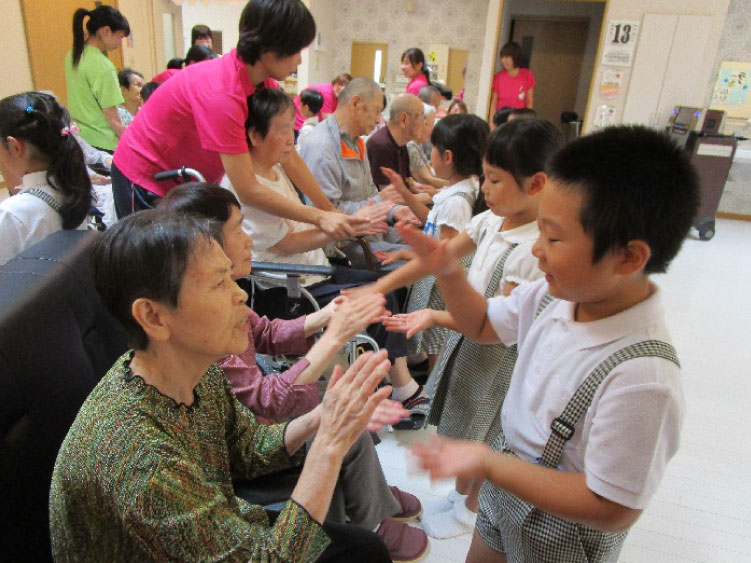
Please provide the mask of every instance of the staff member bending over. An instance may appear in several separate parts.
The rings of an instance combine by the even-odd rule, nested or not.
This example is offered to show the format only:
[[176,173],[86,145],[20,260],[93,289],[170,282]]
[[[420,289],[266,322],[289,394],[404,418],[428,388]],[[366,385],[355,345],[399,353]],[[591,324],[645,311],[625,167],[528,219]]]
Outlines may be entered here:
[[305,206],[282,198],[257,182],[248,152],[244,126],[247,115],[247,98],[260,88],[278,88],[278,83],[296,69],[301,60],[299,52],[315,38],[315,23],[311,14],[300,0],[251,0],[242,11],[238,46],[223,57],[188,67],[164,83],[153,95],[141,115],[124,133],[117,148],[112,169],[113,189],[118,217],[122,217],[134,211],[151,207],[174,186],[176,182],[156,182],[153,174],[185,165],[199,170],[209,182],[218,182],[224,172],[231,178],[241,202],[281,216],[317,225],[326,232],[341,238],[355,234],[356,226],[368,222],[336,212],[300,158],[293,156],[285,168],[291,179],[310,199],[317,208]]

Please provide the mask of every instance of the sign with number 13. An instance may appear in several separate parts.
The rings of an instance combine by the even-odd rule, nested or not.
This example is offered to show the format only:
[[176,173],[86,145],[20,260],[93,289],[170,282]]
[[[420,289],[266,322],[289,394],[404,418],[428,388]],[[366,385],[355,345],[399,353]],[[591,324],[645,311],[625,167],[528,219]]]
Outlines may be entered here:
[[639,25],[639,21],[621,20],[611,20],[608,24],[607,34],[604,42],[602,58],[601,64],[605,65],[628,66],[632,65],[634,53],[638,35]]

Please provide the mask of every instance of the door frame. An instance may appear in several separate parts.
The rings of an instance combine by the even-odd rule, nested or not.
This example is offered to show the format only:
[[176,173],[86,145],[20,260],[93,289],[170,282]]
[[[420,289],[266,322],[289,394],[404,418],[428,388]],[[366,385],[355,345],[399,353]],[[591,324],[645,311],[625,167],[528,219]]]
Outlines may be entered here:
[[[600,33],[592,70],[584,115],[580,116],[583,122],[581,131],[585,131],[588,127],[588,116],[590,112],[590,107],[593,102],[593,94],[596,82],[597,72],[597,68],[601,59],[605,33],[611,0],[591,0],[591,1],[604,4],[602,20],[600,28]],[[497,60],[500,46],[500,35],[504,12],[507,6],[504,0],[499,0],[500,6],[496,28],[493,57],[493,61],[491,67],[491,73],[494,72],[496,60]],[[494,112],[490,105],[490,96],[488,96],[486,113],[489,123],[492,119]],[[564,16],[558,19],[566,18]],[[492,86],[492,77],[491,79],[491,88]]]

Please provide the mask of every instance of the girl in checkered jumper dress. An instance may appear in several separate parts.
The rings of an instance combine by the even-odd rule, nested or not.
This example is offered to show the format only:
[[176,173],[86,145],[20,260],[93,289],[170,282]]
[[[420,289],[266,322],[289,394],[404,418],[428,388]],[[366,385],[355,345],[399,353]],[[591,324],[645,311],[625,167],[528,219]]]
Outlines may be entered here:
[[[486,147],[483,165],[485,177],[482,188],[489,210],[475,217],[466,230],[448,244],[456,256],[473,256],[467,276],[474,289],[488,297],[509,295],[515,286],[543,277],[531,249],[539,234],[536,222],[538,204],[547,178],[545,170],[552,157],[563,145],[563,138],[555,126],[543,119],[530,118],[511,121],[492,132]],[[451,331],[427,385],[427,392],[433,398],[428,422],[438,426],[438,434],[450,438],[492,443],[500,431],[500,412],[516,359],[516,347],[508,348],[502,344],[484,345],[464,339],[459,333]],[[433,507],[426,507],[422,519],[423,527],[428,534],[439,539],[472,532],[478,508],[477,501],[481,483],[457,478],[455,490],[450,493],[447,501]],[[396,316],[386,322],[389,328],[406,331],[408,335],[437,326],[452,329],[454,324],[450,313],[428,308]]]
[[[475,177],[482,173],[482,155],[489,132],[487,123],[475,115],[461,114],[446,117],[437,123],[431,135],[432,149],[431,162],[437,176],[451,182],[448,186],[440,190],[433,198],[433,207],[429,209],[417,199],[396,174],[385,172],[411,209],[424,225],[423,230],[427,235],[438,240],[451,240],[466,229],[474,213],[479,187]],[[443,302],[433,275],[414,283],[407,306],[407,312],[428,308],[444,310]],[[447,329],[436,326],[415,335],[409,342],[410,354],[427,353],[429,362],[429,369],[433,367],[447,337]],[[411,255],[409,250],[401,250],[393,253],[377,253],[385,265],[399,259],[409,259]]]

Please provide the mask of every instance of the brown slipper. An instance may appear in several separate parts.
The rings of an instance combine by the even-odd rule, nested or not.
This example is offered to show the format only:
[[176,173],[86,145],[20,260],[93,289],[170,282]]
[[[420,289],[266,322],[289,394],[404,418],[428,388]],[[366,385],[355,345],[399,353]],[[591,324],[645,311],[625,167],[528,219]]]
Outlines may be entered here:
[[405,521],[417,518],[422,514],[422,506],[420,500],[415,496],[409,493],[403,491],[394,486],[390,486],[389,488],[395,499],[399,502],[400,508],[399,512],[391,516],[391,519],[399,521]]
[[410,526],[405,523],[395,521],[391,519],[386,519],[381,524],[376,532],[383,540],[394,563],[412,563],[420,560],[427,554],[429,545],[427,536],[424,531],[418,528]]

